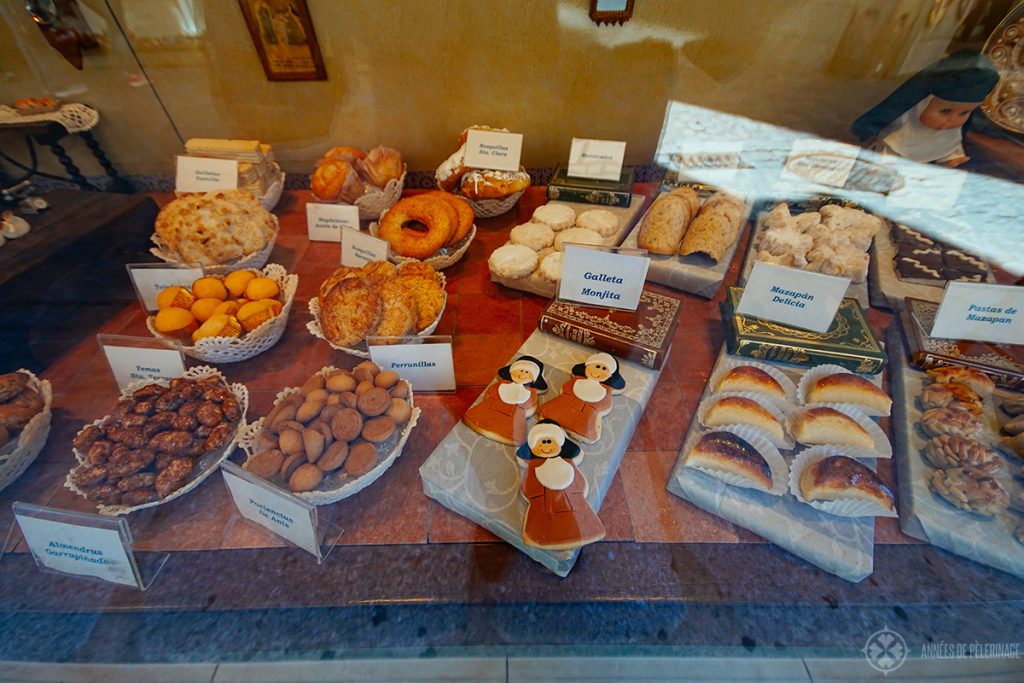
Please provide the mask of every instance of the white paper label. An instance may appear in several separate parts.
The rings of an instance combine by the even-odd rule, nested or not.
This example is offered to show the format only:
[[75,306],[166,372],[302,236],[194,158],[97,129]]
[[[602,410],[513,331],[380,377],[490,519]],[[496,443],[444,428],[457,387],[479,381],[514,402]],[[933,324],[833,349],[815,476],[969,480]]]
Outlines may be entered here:
[[181,376],[185,370],[181,352],[177,349],[103,345],[103,350],[111,367],[119,388],[123,390],[130,383],[141,380],[152,381],[169,380]]
[[203,276],[205,271],[200,267],[172,268],[161,268],[139,267],[129,264],[128,270],[145,309],[149,312],[157,310],[156,298],[163,289],[173,286],[178,286],[190,288],[192,283]]
[[184,156],[177,156],[176,191],[181,192],[207,192],[226,189],[237,189],[238,175],[238,164],[237,160],[231,160]]
[[306,207],[307,217],[308,237],[310,241],[341,242],[342,229],[347,227],[359,230],[359,214],[358,207],[352,205],[336,204],[308,203]]
[[840,304],[850,284],[850,279],[831,276],[755,261],[751,272],[736,310],[740,313],[816,332],[824,332],[830,327]]
[[786,161],[782,177],[786,180],[809,181],[834,187],[843,187],[860,152],[860,148],[853,145],[818,139],[796,140]]
[[620,180],[626,146],[626,142],[577,138],[573,138],[570,153],[567,172],[569,176],[615,181]]
[[23,535],[35,558],[48,569],[77,575],[88,576],[123,585],[139,586],[133,568],[119,532],[115,529],[107,529],[61,522],[22,515],[16,516]]
[[389,243],[359,230],[346,227],[342,229],[341,265],[355,267],[361,267],[366,263],[370,262],[387,260],[389,251]]
[[453,391],[456,387],[451,343],[424,343],[420,344],[375,345],[368,346],[371,359],[383,370],[394,370],[404,379],[408,380],[415,391]]
[[519,170],[523,135],[515,133],[496,132],[470,129],[467,134],[465,157],[465,165],[472,168],[477,168],[510,171],[514,172]]
[[635,310],[639,303],[650,261],[646,256],[626,255],[598,249],[594,249],[566,244],[563,259],[562,276],[559,288],[559,298],[596,306]]
[[1024,288],[1014,286],[951,282],[947,286],[933,325],[930,336],[940,338],[973,340],[999,343],[1024,344]]
[[320,556],[319,541],[310,508],[287,492],[253,484],[222,467],[222,473],[236,505],[243,517],[260,525],[286,540],[318,557]]

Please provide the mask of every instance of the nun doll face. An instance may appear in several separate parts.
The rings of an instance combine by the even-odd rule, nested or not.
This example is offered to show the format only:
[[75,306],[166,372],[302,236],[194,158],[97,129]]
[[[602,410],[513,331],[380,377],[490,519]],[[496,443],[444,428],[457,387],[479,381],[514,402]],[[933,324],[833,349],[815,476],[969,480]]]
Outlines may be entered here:
[[961,128],[966,122],[974,110],[981,104],[952,101],[933,96],[919,116],[919,120],[921,124],[934,130],[949,130]]
[[587,378],[602,382],[608,379],[613,374],[613,370],[609,365],[600,360],[585,364],[585,373]]
[[546,436],[537,440],[531,448],[531,452],[536,456],[546,458],[556,457],[560,455],[562,446],[553,438]]
[[524,384],[532,382],[536,379],[530,369],[521,366],[517,368],[514,364],[509,371],[512,381],[519,384]]

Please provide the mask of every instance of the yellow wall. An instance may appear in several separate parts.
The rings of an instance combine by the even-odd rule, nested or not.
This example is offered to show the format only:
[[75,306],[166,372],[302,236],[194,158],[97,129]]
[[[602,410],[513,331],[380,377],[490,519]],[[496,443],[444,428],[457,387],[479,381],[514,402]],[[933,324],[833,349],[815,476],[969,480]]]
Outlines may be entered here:
[[[846,140],[850,121],[892,89],[908,73],[943,54],[957,25],[953,10],[932,28],[925,26],[932,0],[636,0],[635,18],[624,26],[596,26],[587,17],[588,0],[307,0],[329,74],[327,82],[270,82],[265,79],[237,2],[230,0],[108,0],[81,0],[103,45],[86,55],[84,72],[77,72],[49,47],[22,9],[25,0],[0,0],[0,101],[51,93],[96,106],[104,116],[97,135],[125,174],[170,173],[182,139],[192,137],[253,137],[272,143],[285,171],[306,172],[322,151],[337,143],[368,147],[384,142],[403,151],[412,170],[434,169],[454,149],[459,131],[473,122],[505,127],[525,134],[523,161],[528,166],[552,166],[565,159],[572,136],[627,140],[627,163],[648,163],[654,154],[666,101],[673,99]],[[21,155],[17,141],[0,134],[0,149]],[[140,62],[153,86],[144,83]]]

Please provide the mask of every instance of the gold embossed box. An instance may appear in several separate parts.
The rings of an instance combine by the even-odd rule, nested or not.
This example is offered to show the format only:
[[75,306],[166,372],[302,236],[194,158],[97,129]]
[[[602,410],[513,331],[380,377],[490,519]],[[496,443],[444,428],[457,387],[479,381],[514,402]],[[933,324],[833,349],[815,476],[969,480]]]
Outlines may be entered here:
[[807,366],[829,363],[836,364],[855,372],[873,374],[880,372],[887,364],[887,355],[870,328],[856,299],[844,298],[829,329],[821,334],[750,316],[734,313],[744,288],[730,287],[722,304],[723,319],[726,324],[726,343],[729,353],[758,359],[787,362]]
[[644,289],[637,310],[631,311],[590,306],[562,300],[554,300],[542,314],[538,325],[541,330],[568,340],[633,361],[653,369],[660,369],[668,355],[681,307],[680,300]]

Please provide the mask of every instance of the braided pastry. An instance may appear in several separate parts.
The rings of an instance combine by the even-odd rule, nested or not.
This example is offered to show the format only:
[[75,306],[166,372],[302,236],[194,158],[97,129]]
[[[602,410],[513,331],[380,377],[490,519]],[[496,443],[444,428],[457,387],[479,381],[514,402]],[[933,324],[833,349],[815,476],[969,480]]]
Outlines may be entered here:
[[946,385],[938,383],[932,383],[923,388],[920,398],[922,406],[925,410],[933,408],[943,408],[949,406],[955,400],[952,392],[948,389]]
[[926,461],[933,466],[943,469],[968,466],[987,472],[1000,468],[1001,462],[993,451],[984,445],[972,439],[953,434],[943,434],[930,439],[927,443],[923,452]]
[[947,407],[929,409],[923,413],[920,425],[922,429],[929,437],[933,437],[945,434],[954,434],[971,438],[978,438],[982,433],[984,428],[980,418],[965,410]]
[[940,469],[933,471],[928,481],[929,486],[932,490],[957,508],[985,515],[992,516],[1007,509],[1010,503],[1010,497],[994,478],[982,470],[969,467],[960,467],[946,470]]

